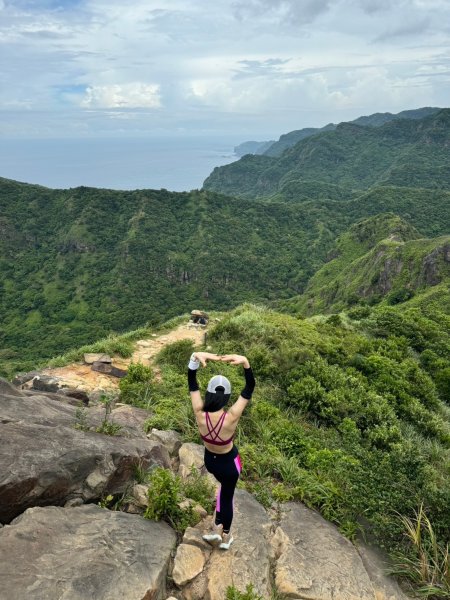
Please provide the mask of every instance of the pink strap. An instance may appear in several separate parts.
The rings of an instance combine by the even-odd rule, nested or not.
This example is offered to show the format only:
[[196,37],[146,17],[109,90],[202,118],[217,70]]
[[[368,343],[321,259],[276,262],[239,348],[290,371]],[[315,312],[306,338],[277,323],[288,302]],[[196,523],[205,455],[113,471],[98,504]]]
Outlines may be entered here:
[[[223,441],[219,436],[226,415],[225,411],[223,414],[214,427],[213,425],[208,412],[206,412],[206,421],[208,429],[208,435],[213,441],[218,440]],[[214,438],[210,437],[214,434]],[[217,427],[219,427],[220,428],[216,431]]]

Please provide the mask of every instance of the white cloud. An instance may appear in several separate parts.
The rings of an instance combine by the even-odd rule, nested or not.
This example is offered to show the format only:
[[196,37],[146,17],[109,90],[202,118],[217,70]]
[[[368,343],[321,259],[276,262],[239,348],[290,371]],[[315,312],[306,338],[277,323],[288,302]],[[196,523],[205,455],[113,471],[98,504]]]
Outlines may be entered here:
[[158,84],[148,84],[137,82],[134,83],[90,86],[86,89],[85,95],[81,102],[82,108],[104,108],[108,109],[117,108],[150,108],[155,109],[161,107],[160,88]]
[[[242,124],[252,124],[253,132],[270,127],[279,134],[290,129],[342,120],[381,110],[398,110],[420,104],[437,105],[448,102],[450,58],[448,44],[449,0],[331,0],[217,0],[211,5],[202,0],[74,0],[25,0],[10,2],[0,1],[0,117],[10,130],[24,131],[19,112],[27,113],[27,127],[35,110],[36,126],[58,135],[70,130],[68,123],[59,116],[66,110],[75,131],[81,121],[92,136],[122,121],[123,127],[136,125],[136,130],[207,128],[242,131]],[[320,121],[311,122],[320,112]]]

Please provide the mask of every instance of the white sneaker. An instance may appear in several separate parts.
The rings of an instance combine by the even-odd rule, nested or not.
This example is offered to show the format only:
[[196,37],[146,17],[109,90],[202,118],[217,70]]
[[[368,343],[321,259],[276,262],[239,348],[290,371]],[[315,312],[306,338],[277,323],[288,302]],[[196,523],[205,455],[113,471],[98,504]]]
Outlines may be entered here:
[[204,540],[210,543],[218,542],[222,542],[222,537],[223,525],[216,525],[214,522],[211,527],[210,532],[202,536],[203,540]]
[[231,533],[225,534],[227,533],[223,533],[222,538],[222,542],[219,547],[220,549],[225,550],[229,550],[230,547],[234,540],[232,535]]

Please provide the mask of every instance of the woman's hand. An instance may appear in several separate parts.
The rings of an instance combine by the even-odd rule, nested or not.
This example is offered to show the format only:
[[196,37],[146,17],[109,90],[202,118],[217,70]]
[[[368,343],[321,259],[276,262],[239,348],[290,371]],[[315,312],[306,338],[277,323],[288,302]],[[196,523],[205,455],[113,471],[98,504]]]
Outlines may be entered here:
[[207,352],[194,352],[194,357],[201,363],[203,367],[207,367],[206,366],[208,360],[217,361],[221,360],[221,357],[216,354],[211,353]]
[[224,355],[219,358],[223,362],[228,362],[232,365],[236,366],[239,365],[243,365],[245,369],[246,368],[250,368],[250,365],[248,360],[245,356],[236,354],[231,354],[227,355]]

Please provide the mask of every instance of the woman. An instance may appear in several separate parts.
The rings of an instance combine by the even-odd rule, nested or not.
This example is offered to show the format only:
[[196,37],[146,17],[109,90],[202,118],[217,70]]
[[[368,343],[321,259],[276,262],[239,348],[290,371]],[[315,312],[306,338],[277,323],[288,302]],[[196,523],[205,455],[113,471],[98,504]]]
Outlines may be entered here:
[[[239,420],[253,393],[255,382],[249,362],[245,356],[235,354],[222,356],[206,352],[194,352],[191,357],[188,367],[188,382],[193,408],[200,434],[205,446],[205,465],[207,470],[214,475],[221,485],[217,495],[215,516],[211,531],[202,538],[211,543],[220,543],[219,547],[224,550],[229,550],[233,540],[230,530],[233,517],[233,496],[241,469],[241,463],[237,448],[233,443],[234,434]],[[228,379],[220,374],[211,378],[208,384],[204,403],[201,397],[196,377],[197,370],[201,364],[205,367],[208,360],[227,362],[233,365],[244,365],[245,387],[236,401],[226,413],[224,408],[231,395],[231,385]]]

